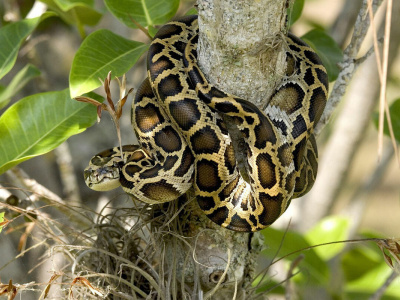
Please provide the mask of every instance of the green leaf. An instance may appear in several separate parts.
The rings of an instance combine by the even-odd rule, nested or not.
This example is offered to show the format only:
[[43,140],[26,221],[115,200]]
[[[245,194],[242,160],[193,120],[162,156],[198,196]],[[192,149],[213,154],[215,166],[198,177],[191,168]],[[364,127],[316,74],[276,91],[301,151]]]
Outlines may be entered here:
[[0,174],[12,167],[28,159],[48,152],[54,149],[71,136],[80,133],[93,124],[97,118],[96,107],[92,105],[83,103],[73,100],[69,96],[69,89],[56,92],[50,92],[32,95],[22,99],[7,109],[0,118]]
[[[350,223],[348,219],[343,217],[336,216],[332,216],[323,219],[308,232],[305,237],[309,241],[311,245],[315,245],[319,244],[345,240],[348,236],[348,232]],[[346,243],[339,243],[330,245],[322,246],[315,248],[316,253],[324,260],[328,260],[338,254],[345,247]]]
[[136,62],[144,52],[148,49],[148,45],[139,42],[128,40],[107,30],[103,29],[93,33],[86,38],[77,52],[74,58],[72,65],[69,79],[70,83],[71,96],[72,98],[94,89],[101,85],[99,78],[104,79],[111,70],[113,76],[120,76],[127,72]]
[[[369,299],[376,291],[383,286],[386,280],[390,275],[392,271],[385,263],[381,263],[379,266],[367,272],[363,276],[356,280],[348,283],[345,286],[345,291],[349,297],[344,297],[347,299],[356,299],[351,295],[361,293],[367,294],[368,296],[360,299]],[[390,284],[385,291],[384,295],[388,297],[394,297],[394,299],[400,299],[400,280],[396,279]],[[381,299],[385,299],[384,297]]]
[[94,1],[92,0],[54,0],[54,1],[63,11],[67,11],[75,7],[80,6],[93,7],[94,5]]
[[34,66],[30,64],[28,64],[28,65],[18,72],[18,73],[7,86],[2,90],[0,90],[0,108],[2,108],[8,104],[11,98],[12,97],[20,90],[32,79],[40,75],[40,71]]
[[102,14],[95,10],[93,0],[39,0],[44,3],[51,9],[61,18],[67,23],[76,26],[81,32],[83,35],[83,30],[82,25],[86,25],[93,26],[97,24],[101,18]]
[[382,254],[377,247],[375,249],[365,245],[360,245],[354,248],[353,248],[348,251],[342,256],[341,261],[342,270],[345,276],[346,281],[349,282],[359,279],[369,272],[383,263]]
[[[279,248],[279,252],[277,258],[285,256],[290,253],[309,247],[310,245],[304,237],[298,233],[287,231],[286,236],[284,231],[271,228],[267,228],[261,232],[265,238],[265,242],[269,249],[264,251],[263,254],[271,258],[275,256],[276,252]],[[301,280],[305,280],[311,283],[323,284],[327,282],[328,278],[328,268],[326,264],[312,248],[301,252],[297,252],[285,259],[292,261],[297,258],[300,254],[304,254],[304,259],[299,263],[299,268],[304,271],[304,277],[302,274],[295,276]]]
[[339,71],[338,63],[342,61],[343,57],[342,51],[333,39],[327,34],[323,30],[317,29],[313,29],[301,37],[301,38],[314,49],[321,59],[323,63],[327,70],[329,81],[333,81],[338,77]]
[[133,28],[138,28],[132,21],[133,19],[144,27],[163,24],[170,20],[175,14],[179,6],[179,0],[121,0],[117,1],[113,0],[105,0],[105,3],[110,12],[118,19],[126,25]]
[[289,17],[289,27],[290,27],[300,18],[304,5],[304,0],[295,0],[293,5],[290,9],[288,13]]
[[158,30],[158,29],[153,26],[148,26],[148,32],[151,37],[154,37]]
[[[400,98],[398,98],[390,105],[389,109],[394,135],[396,140],[400,143]],[[390,137],[390,134],[387,119],[385,116],[384,130],[384,134]],[[373,119],[374,119],[374,123],[377,129],[379,126],[379,114],[375,112]]]
[[[5,213],[4,212],[0,212],[0,223],[4,221],[4,215]],[[3,228],[3,226],[0,226],[0,234]]]
[[17,22],[11,23],[1,28],[0,29],[0,79],[11,70],[15,63],[17,57],[18,51],[21,45],[30,33],[31,34],[36,27],[41,21],[50,16],[55,15],[52,13],[46,13],[39,17],[31,19],[25,19]]
[[188,10],[185,14],[186,15],[196,15],[198,14],[198,10],[194,7],[192,7],[192,8]]

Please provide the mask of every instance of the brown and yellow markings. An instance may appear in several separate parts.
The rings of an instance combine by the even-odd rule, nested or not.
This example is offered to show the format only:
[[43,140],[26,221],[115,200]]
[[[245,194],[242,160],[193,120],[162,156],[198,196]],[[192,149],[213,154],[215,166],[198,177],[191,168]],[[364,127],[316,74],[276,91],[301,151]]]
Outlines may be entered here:
[[[138,90],[132,108],[132,124],[141,145],[123,149],[127,162],[121,165],[121,159],[115,164],[120,154],[118,149],[100,153],[93,158],[88,178],[92,178],[95,169],[104,170],[103,164],[113,166],[114,173],[125,191],[140,200],[150,203],[156,203],[174,200],[193,186],[199,206],[213,222],[229,229],[237,231],[257,231],[269,226],[286,210],[292,199],[308,192],[313,184],[317,170],[317,148],[313,134],[313,129],[324,109],[328,90],[328,83],[326,71],[316,53],[296,36],[289,35],[286,39],[287,70],[281,84],[277,87],[264,113],[253,104],[217,89],[209,83],[197,64],[196,52],[198,31],[197,16],[186,16],[162,27],[155,36],[148,53],[148,77]],[[239,171],[232,140],[219,113],[228,116],[236,123],[244,141],[246,174],[242,176]],[[101,185],[100,178],[95,184]]]

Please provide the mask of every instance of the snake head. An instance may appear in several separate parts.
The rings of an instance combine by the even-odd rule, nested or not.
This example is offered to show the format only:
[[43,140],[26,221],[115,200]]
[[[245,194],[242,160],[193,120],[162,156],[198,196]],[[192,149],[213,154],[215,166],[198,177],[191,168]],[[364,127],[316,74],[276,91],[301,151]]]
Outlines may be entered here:
[[92,189],[98,191],[106,191],[114,189],[120,186],[120,169],[124,162],[123,161],[120,154],[119,148],[115,147],[115,148],[103,151],[97,154],[91,159],[88,167],[84,171],[84,179],[87,186]]

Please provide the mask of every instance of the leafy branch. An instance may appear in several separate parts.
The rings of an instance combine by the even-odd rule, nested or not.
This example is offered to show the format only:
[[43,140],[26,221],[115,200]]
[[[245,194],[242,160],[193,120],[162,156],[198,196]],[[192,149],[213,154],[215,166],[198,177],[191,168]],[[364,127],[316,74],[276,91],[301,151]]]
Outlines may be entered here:
[[120,129],[120,119],[122,115],[122,109],[128,97],[133,91],[134,89],[132,88],[126,91],[126,77],[124,73],[123,77],[121,82],[118,77],[115,78],[118,83],[120,91],[119,99],[116,105],[114,105],[110,89],[111,79],[111,71],[110,71],[104,81],[100,80],[101,81],[105,91],[108,104],[102,103],[92,98],[85,96],[79,96],[74,98],[75,100],[91,104],[97,106],[97,119],[99,123],[100,121],[103,110],[108,112],[111,116],[116,127],[119,143],[121,154],[121,158],[124,160],[122,149],[122,145]]

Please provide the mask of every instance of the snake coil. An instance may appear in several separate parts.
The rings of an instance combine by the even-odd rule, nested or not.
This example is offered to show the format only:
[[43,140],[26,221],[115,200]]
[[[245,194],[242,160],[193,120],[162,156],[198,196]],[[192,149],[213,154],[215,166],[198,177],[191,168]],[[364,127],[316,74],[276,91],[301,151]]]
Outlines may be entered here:
[[[187,16],[163,26],[157,33],[151,44],[148,55],[148,76],[139,88],[132,104],[132,124],[140,145],[126,145],[122,150],[127,162],[121,161],[119,148],[103,151],[92,158],[89,166],[85,171],[85,181],[90,188],[97,190],[107,190],[121,185],[125,192],[144,202],[157,203],[174,200],[193,186],[200,209],[215,223],[232,230],[246,232],[257,231],[269,226],[286,210],[292,199],[303,195],[309,191],[314,183],[317,170],[317,147],[313,131],[325,107],[328,90],[328,79],[325,69],[316,53],[300,39],[290,34],[286,38],[287,49],[286,54],[287,72],[274,92],[264,113],[249,102],[219,90],[209,83],[198,67],[196,53],[198,30],[197,16]],[[249,178],[243,178],[238,169],[231,138],[220,114],[225,114],[233,119],[241,133],[247,149],[246,170]]]

